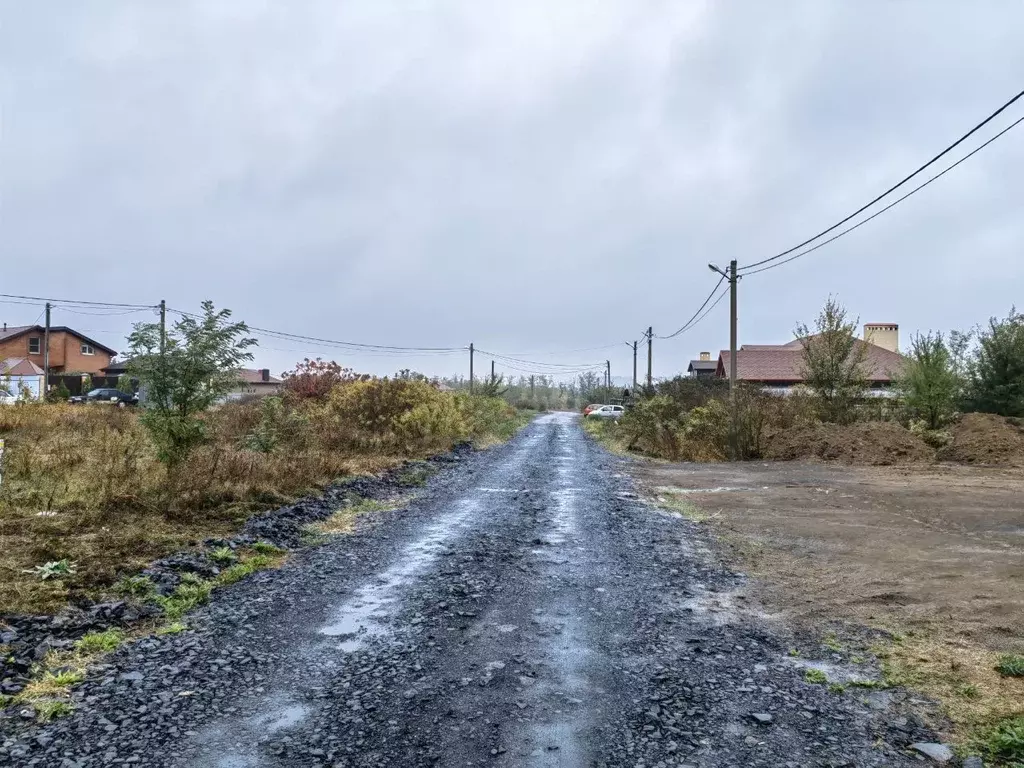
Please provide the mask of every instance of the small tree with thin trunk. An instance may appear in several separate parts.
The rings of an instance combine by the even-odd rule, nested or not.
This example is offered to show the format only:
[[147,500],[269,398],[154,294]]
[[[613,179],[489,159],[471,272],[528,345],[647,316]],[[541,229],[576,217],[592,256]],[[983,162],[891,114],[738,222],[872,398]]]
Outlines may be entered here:
[[206,440],[206,428],[200,414],[231,391],[239,382],[239,367],[254,356],[246,350],[257,344],[256,339],[247,336],[248,328],[244,323],[230,323],[231,310],[216,310],[212,302],[204,301],[200,316],[183,316],[167,333],[161,353],[161,329],[158,323],[138,323],[128,339],[130,360],[129,373],[138,378],[146,396],[146,408],[140,419],[150,433],[157,448],[158,456],[172,474],[191,451]]
[[852,421],[855,415],[854,407],[868,385],[865,362],[868,346],[857,341],[856,330],[859,319],[847,322],[847,310],[830,295],[816,320],[813,332],[806,324],[798,324],[795,333],[803,347],[803,371],[804,383],[814,394],[818,403],[819,416],[822,420],[846,423]]
[[896,385],[909,409],[931,429],[938,429],[953,415],[962,384],[956,370],[956,362],[941,332],[933,334],[919,335],[912,336],[910,349],[903,369],[896,381]]

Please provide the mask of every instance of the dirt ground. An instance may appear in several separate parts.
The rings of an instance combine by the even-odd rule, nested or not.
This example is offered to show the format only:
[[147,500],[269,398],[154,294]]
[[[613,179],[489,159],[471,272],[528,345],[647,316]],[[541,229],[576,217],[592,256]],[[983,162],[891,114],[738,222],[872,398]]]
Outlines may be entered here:
[[996,654],[1024,652],[1024,471],[951,465],[917,465],[893,467],[857,467],[807,463],[671,464],[637,461],[633,470],[646,494],[712,527],[753,578],[749,588],[768,612],[799,626],[823,629],[841,623],[886,629],[910,637],[901,649],[907,679],[919,680],[928,693],[964,697],[950,704],[954,721],[973,726],[1024,707],[1024,679],[1002,679],[991,670]]

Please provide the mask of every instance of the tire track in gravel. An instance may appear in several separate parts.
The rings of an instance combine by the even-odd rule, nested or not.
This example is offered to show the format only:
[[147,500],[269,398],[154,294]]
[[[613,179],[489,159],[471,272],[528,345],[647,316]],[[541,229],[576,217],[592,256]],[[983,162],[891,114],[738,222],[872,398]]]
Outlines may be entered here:
[[[216,595],[212,604],[189,617],[190,632],[140,641],[113,654],[76,692],[78,712],[63,721],[23,728],[0,744],[0,766],[82,768],[115,765],[218,768],[340,768],[455,766],[605,767],[911,765],[900,747],[931,735],[901,709],[899,691],[878,706],[806,683],[787,655],[788,638],[755,615],[728,609],[743,577],[720,565],[702,527],[644,505],[635,497],[621,459],[611,456],[585,436],[572,414],[549,414],[538,418],[509,444],[480,454],[434,478],[419,499],[348,536],[297,553],[281,570],[261,573]],[[771,714],[771,723],[757,723],[752,713]]]

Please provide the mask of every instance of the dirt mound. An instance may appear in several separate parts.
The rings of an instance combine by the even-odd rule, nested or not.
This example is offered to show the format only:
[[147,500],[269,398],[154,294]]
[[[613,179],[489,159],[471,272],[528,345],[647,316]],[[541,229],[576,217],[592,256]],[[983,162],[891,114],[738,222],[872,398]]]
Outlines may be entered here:
[[938,458],[942,460],[970,464],[986,464],[1000,466],[1024,466],[1024,429],[1018,421],[991,414],[972,413],[964,415],[949,431],[952,437],[951,442],[939,451]]
[[779,460],[817,459],[848,464],[885,465],[927,462],[934,460],[935,451],[905,428],[897,424],[885,422],[865,422],[847,426],[832,424],[794,427],[777,433],[769,440],[765,458]]

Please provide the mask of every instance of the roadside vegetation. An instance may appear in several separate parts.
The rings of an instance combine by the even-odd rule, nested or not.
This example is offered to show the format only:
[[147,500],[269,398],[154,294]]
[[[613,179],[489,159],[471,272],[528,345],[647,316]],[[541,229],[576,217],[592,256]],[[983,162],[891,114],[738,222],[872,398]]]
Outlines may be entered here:
[[[857,319],[850,319],[845,308],[830,297],[812,327],[800,324],[794,334],[802,342],[805,385],[784,396],[741,385],[737,393],[737,450],[741,459],[822,458],[861,463],[886,464],[940,459],[968,463],[1024,464],[1024,317],[1013,308],[1004,319],[991,318],[987,327],[968,332],[932,333],[912,337],[902,371],[894,371],[894,397],[866,397],[865,346],[856,342]],[[589,431],[614,449],[675,461],[720,461],[729,458],[731,423],[728,384],[725,380],[678,377],[661,383],[633,405],[619,422],[586,423]]]
[[[227,537],[254,513],[280,506],[348,476],[381,471],[409,459],[424,458],[468,441],[485,445],[508,438],[529,419],[502,399],[447,391],[409,370],[383,379],[356,374],[334,362],[305,360],[286,376],[282,395],[243,402],[223,402],[234,379],[231,372],[250,358],[248,328],[207,303],[199,316],[182,318],[161,342],[158,327],[141,323],[130,339],[133,371],[148,391],[148,406],[139,410],[30,401],[0,409],[0,436],[6,440],[0,501],[0,614],[53,613],[69,603],[98,598],[153,560],[206,539]],[[193,585],[192,593],[179,595],[172,608],[202,599],[203,585]],[[256,562],[255,558],[228,566],[225,578],[237,578]]]

